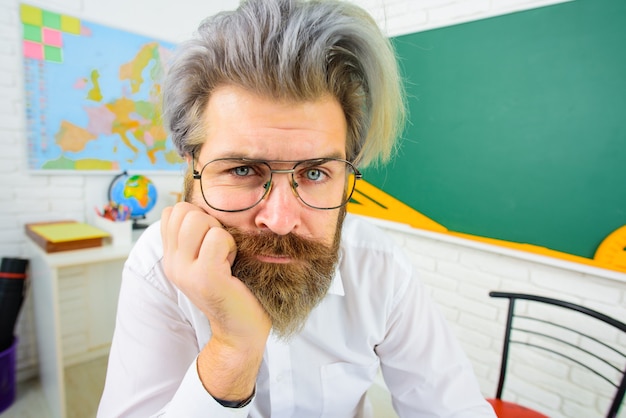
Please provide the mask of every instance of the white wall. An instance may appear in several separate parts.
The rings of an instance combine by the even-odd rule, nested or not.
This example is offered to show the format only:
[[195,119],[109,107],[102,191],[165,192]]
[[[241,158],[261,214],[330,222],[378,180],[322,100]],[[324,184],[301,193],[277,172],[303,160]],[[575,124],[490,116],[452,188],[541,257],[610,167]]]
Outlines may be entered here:
[[[448,318],[473,362],[484,393],[491,396],[495,390],[504,312],[504,302],[489,300],[487,292],[493,289],[519,290],[557,296],[581,303],[619,318],[626,318],[626,275],[594,269],[580,269],[576,265],[533,257],[520,253],[381,223],[405,248],[423,274],[423,279]],[[94,205],[101,205],[106,199],[106,188],[112,176],[94,175],[32,175],[26,171],[26,144],[19,15],[17,0],[0,0],[0,257],[23,256],[25,251],[24,223],[65,218],[89,221]],[[96,22],[175,42],[186,38],[193,32],[201,17],[215,12],[218,4],[220,8],[234,8],[237,1],[182,0],[177,2],[162,0],[32,0],[31,4]],[[556,0],[359,0],[376,18],[390,36],[434,28],[560,2]],[[528,378],[528,367],[513,367],[527,381],[541,377],[542,389],[535,389],[529,384],[512,385],[521,400],[553,416],[597,416],[596,408],[602,409],[604,401],[593,396],[571,377],[556,378],[539,372]],[[18,377],[25,378],[34,375],[38,368],[30,297],[23,308],[19,323]],[[151,220],[155,220],[162,207],[175,201],[169,193],[180,190],[180,177],[176,175],[151,175],[160,193],[159,205],[151,214]],[[548,387],[565,388],[562,394],[550,394]],[[619,342],[626,347],[626,339]]]

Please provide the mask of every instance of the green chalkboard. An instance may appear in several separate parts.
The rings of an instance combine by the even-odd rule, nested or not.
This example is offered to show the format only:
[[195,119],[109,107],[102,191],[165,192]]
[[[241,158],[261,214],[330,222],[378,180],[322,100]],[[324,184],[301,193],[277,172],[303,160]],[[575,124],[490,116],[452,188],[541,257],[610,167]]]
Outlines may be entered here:
[[516,242],[538,245],[575,255],[591,258],[600,242],[611,232],[626,223],[626,0],[576,0],[570,2],[394,38],[408,92],[410,119],[398,156],[387,166],[364,170],[366,180],[453,231]]

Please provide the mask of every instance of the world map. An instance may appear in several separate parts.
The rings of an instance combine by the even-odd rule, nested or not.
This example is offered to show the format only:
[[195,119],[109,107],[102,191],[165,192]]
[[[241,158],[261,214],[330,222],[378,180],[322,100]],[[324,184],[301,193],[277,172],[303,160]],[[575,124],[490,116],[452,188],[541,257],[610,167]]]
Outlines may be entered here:
[[29,168],[33,170],[95,170],[114,171],[127,170],[140,171],[181,170],[182,161],[173,147],[161,122],[160,100],[162,76],[173,48],[171,44],[21,3],[20,14],[23,30],[23,45]]

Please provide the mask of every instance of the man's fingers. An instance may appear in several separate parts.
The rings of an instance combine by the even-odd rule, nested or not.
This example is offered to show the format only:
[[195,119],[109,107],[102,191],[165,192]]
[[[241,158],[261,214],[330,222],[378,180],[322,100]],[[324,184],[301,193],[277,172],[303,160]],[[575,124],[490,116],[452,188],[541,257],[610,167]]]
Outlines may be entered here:
[[236,245],[231,235],[223,229],[220,222],[200,208],[187,202],[181,202],[172,207],[164,209],[162,213],[161,230],[164,248],[164,255],[170,260],[169,267],[198,263],[208,266],[222,263],[230,269],[236,254]]
[[202,211],[189,211],[181,218],[177,233],[177,249],[184,254],[191,260],[199,258],[200,251],[206,236],[212,228],[221,228],[221,224],[214,218]]
[[237,252],[236,245],[233,236],[220,226],[212,226],[205,235],[199,253],[198,257],[201,258],[207,257],[208,260],[219,262],[228,261],[228,267],[232,266]]

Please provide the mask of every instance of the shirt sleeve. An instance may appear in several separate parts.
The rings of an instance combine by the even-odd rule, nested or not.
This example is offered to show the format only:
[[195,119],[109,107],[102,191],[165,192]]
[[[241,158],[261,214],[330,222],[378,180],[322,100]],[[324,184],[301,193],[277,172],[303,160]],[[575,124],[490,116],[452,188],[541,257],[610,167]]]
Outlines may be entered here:
[[185,376],[174,397],[170,403],[166,408],[154,416],[159,417],[203,417],[247,417],[250,407],[248,406],[240,408],[226,408],[220,405],[204,388],[199,377],[197,370],[196,362],[194,362],[187,371]]
[[177,291],[159,272],[159,262],[147,270],[142,264],[144,255],[132,254],[125,266],[119,298],[115,330],[110,353],[105,386],[97,414],[98,418],[123,417],[246,417],[250,406],[238,409],[222,407],[204,388],[197,373],[196,362],[199,349],[194,330],[177,304]]
[[390,390],[394,407],[401,417],[492,418],[496,418],[493,410],[481,393],[471,365],[443,317],[417,278],[413,268],[411,280],[403,281],[403,285],[396,293],[396,298],[389,318],[386,339],[375,348],[381,360],[381,367],[386,384]]

